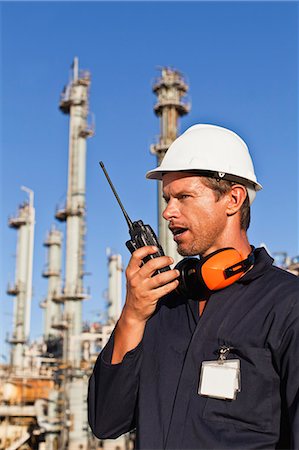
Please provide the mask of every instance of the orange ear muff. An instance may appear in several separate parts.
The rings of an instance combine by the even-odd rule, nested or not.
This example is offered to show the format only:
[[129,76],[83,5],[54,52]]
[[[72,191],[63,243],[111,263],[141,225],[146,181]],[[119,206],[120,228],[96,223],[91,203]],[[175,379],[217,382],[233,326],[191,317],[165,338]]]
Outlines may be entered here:
[[[213,253],[202,260],[201,261],[201,275],[205,284],[209,290],[216,290],[224,288],[238,280],[242,275],[244,271],[238,269],[242,267],[242,263],[243,259],[239,252],[232,248],[228,248]],[[234,268],[231,272],[227,272],[227,269]]]
[[222,289],[232,284],[240,278],[243,274],[254,262],[254,256],[252,252],[244,261],[241,255],[236,249],[230,248],[220,249],[201,259],[193,258],[186,258],[179,262],[176,267],[181,273],[178,291],[189,298],[198,299],[202,296],[204,290],[213,291]]

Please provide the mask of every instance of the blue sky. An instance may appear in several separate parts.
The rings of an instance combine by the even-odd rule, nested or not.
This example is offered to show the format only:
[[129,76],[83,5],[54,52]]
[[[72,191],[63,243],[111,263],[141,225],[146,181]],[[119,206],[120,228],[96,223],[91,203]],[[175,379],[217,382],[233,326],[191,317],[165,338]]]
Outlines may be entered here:
[[[180,131],[197,122],[220,124],[234,130],[247,142],[254,160],[258,179],[264,188],[257,196],[252,208],[252,223],[249,234],[251,244],[265,243],[271,252],[286,251],[292,257],[299,253],[298,238],[298,2],[138,2],[1,2],[2,33],[1,62],[1,112],[2,118],[1,169],[1,317],[0,354],[8,351],[3,337],[12,327],[12,299],[5,294],[6,284],[14,279],[16,243],[16,232],[7,227],[7,219],[27,196],[19,188],[23,184],[34,190],[36,214],[32,318],[32,339],[42,335],[42,311],[37,304],[47,293],[47,281],[40,276],[46,261],[46,249],[42,245],[48,230],[54,222],[55,205],[64,203],[67,183],[68,119],[58,109],[60,92],[68,80],[70,67],[74,56],[79,56],[80,67],[91,71],[90,108],[96,119],[96,135],[88,141],[87,162],[87,214],[86,271],[85,287],[90,286],[92,298],[84,303],[84,318],[92,321],[98,318],[97,313],[105,308],[103,293],[108,286],[106,246],[121,254],[125,265],[130,257],[124,243],[128,237],[126,224],[99,168],[98,161],[103,160],[132,219],[142,219],[157,229],[156,182],[145,180],[145,172],[156,165],[155,157],[148,151],[159,132],[159,123],[153,112],[155,97],[151,90],[152,82],[158,74],[158,66],[173,66],[184,73],[190,85],[191,112],[180,121]],[[58,223],[58,228],[64,231],[64,226]]]

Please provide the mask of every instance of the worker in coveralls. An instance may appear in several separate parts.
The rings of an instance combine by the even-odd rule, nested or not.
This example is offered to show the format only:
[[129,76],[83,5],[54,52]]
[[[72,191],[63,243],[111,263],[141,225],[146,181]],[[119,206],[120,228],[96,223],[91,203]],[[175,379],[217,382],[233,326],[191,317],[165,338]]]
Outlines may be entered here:
[[168,222],[179,253],[185,257],[175,269],[158,273],[173,262],[168,256],[154,258],[143,264],[144,257],[157,253],[157,248],[148,246],[135,250],[126,270],[127,284],[126,300],[121,316],[109,341],[99,356],[90,379],[88,403],[90,425],[95,435],[101,439],[114,438],[136,427],[136,448],[142,449],[299,449],[299,278],[272,265],[273,261],[264,248],[251,247],[246,234],[250,219],[250,206],[261,186],[257,181],[246,143],[235,133],[219,126],[198,124],[190,128],[172,143],[160,166],[146,174],[148,178],[162,180],[164,197],[167,205],[162,215]]

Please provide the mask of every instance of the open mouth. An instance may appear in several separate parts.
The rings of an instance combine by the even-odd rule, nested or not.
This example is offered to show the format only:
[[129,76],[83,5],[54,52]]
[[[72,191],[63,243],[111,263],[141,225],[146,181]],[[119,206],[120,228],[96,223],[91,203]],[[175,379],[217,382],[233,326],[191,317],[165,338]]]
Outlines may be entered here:
[[179,239],[188,229],[187,228],[183,228],[178,227],[174,228],[171,228],[171,232],[173,233],[174,239],[175,241]]

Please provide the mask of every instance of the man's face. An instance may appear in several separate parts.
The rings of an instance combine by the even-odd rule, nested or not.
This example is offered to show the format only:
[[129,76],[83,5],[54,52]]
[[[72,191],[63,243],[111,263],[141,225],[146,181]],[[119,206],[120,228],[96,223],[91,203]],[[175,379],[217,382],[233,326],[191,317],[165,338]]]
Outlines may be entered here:
[[173,172],[163,175],[163,195],[166,201],[167,205],[163,213],[163,218],[169,221],[169,228],[172,232],[176,243],[178,252],[184,256],[192,256],[199,255],[204,256],[220,248],[227,246],[227,239],[228,239],[226,227],[228,217],[226,213],[228,198],[226,194],[217,201],[214,191],[204,185],[201,178],[193,174]]

